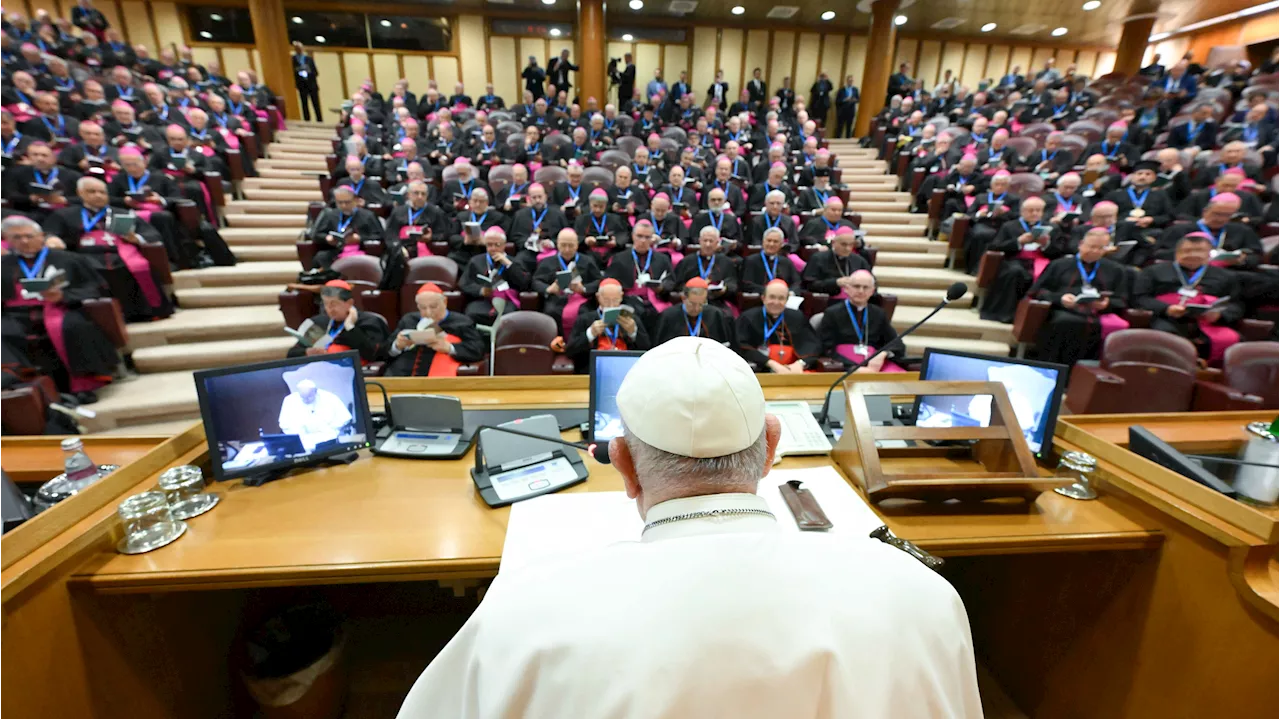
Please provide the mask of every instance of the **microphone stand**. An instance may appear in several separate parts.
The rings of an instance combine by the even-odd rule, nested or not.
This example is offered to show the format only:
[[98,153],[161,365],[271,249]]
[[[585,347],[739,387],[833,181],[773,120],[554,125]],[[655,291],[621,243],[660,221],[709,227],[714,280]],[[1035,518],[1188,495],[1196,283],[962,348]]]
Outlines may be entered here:
[[[587,471],[582,460],[576,456],[566,458],[575,469],[576,478],[566,482],[562,481],[552,485],[543,480],[540,487],[530,486],[530,491],[514,497],[510,495],[505,499],[493,485],[490,475],[490,470],[484,457],[481,436],[482,430],[492,430],[561,445],[588,452],[599,462],[609,464],[607,445],[587,444],[573,442],[556,437],[551,437],[502,426],[480,425],[475,430],[475,461],[471,476],[483,501],[491,507],[505,506],[515,501],[556,491],[587,480]],[[506,469],[495,467],[495,471]],[[510,464],[521,464],[519,461]]]

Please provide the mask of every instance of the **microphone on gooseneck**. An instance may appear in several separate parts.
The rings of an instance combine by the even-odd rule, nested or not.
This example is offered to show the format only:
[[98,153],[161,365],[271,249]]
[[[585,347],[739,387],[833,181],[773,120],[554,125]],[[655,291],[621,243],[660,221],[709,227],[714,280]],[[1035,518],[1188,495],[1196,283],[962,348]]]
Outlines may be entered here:
[[482,446],[480,440],[481,430],[492,430],[529,438],[555,443],[587,452],[600,464],[611,464],[608,452],[608,444],[586,444],[573,442],[556,437],[551,437],[510,428],[505,426],[485,425],[480,425],[475,430],[474,436],[476,440],[475,461],[475,468],[477,472],[483,472],[485,468]]
[[[887,347],[881,347],[852,367],[833,382],[826,393],[818,421],[824,429],[828,429],[827,425],[829,417],[830,402],[835,389],[841,385],[845,380],[859,369],[867,365],[878,356],[886,351]],[[933,317],[942,309],[950,303],[963,297],[968,291],[968,285],[963,282],[956,282],[949,287],[944,298],[930,313],[910,327],[898,336],[897,342],[911,334]]]

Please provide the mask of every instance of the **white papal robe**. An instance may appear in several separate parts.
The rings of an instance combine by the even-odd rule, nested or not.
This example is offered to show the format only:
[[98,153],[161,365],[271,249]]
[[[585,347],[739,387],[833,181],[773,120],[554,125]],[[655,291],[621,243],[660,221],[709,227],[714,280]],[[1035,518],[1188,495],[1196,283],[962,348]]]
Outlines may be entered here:
[[[971,636],[964,605],[948,582],[905,553],[876,540],[781,531],[774,519],[757,514],[678,521],[651,528],[639,542],[616,544],[583,556],[500,573],[475,613],[414,684],[398,717],[569,719],[764,719],[851,718],[934,719],[982,717]],[[715,508],[769,508],[757,495],[725,494],[668,501],[650,508],[647,521]]]

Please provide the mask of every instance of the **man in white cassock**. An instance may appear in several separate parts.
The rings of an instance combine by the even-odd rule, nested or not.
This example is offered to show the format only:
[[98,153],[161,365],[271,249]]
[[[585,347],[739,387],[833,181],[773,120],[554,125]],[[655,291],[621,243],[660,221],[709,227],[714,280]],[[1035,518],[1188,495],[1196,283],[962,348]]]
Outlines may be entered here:
[[310,379],[304,379],[297,383],[295,391],[286,396],[282,403],[278,421],[282,433],[301,435],[304,445],[311,447],[322,442],[337,439],[340,430],[352,421],[352,415],[339,397],[331,392],[321,389]]
[[402,718],[657,719],[949,718],[981,716],[972,643],[965,607],[947,581],[907,554],[879,541],[808,532],[782,532],[764,499],[755,494],[759,478],[768,473],[781,431],[777,418],[766,415],[763,393],[751,368],[734,351],[706,338],[679,337],[646,352],[629,371],[616,398],[626,433],[610,442],[609,454],[646,524],[639,541],[615,544],[569,559],[551,561],[500,574],[471,618],[415,683],[398,715]]

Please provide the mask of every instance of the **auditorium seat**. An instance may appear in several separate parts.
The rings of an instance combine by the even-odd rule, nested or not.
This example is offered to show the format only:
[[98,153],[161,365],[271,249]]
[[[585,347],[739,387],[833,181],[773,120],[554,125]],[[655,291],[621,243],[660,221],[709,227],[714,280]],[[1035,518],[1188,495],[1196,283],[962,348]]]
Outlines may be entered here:
[[1280,384],[1280,344],[1273,342],[1241,342],[1227,348],[1224,356],[1221,382],[1197,381],[1192,409],[1198,411],[1274,410],[1278,407],[1277,388]]
[[447,256],[414,257],[409,260],[404,284],[400,291],[400,315],[416,310],[416,295],[419,288],[428,282],[436,284],[443,290],[449,311],[464,312],[465,301],[461,292],[457,290],[458,267],[456,263]]
[[1071,370],[1066,405],[1073,414],[1092,414],[1150,412],[1181,412],[1189,410],[1195,387],[1198,357],[1194,346],[1189,340],[1173,334],[1149,329],[1126,329],[1110,334],[1103,344],[1100,362],[1080,361]]
[[574,374],[574,362],[562,353],[554,352],[549,345],[559,334],[556,321],[548,315],[522,310],[503,315],[497,326],[493,353],[489,361],[493,363],[493,375]]
[[3,391],[0,395],[0,429],[5,435],[16,436],[44,435],[48,418],[49,404],[59,401],[59,395],[52,377],[42,376],[29,383]]

